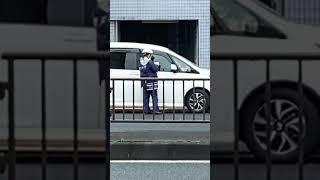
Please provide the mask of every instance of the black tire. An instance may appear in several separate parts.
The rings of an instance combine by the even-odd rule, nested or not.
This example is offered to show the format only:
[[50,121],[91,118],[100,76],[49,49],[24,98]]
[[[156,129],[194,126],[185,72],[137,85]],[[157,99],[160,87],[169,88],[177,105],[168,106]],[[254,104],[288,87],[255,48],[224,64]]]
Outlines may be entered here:
[[[195,104],[196,109],[194,110],[196,113],[201,112],[203,112],[203,110],[208,111],[210,107],[210,100],[209,96],[207,92],[203,91],[203,89],[195,89],[194,92],[194,94],[201,94],[201,98],[200,96],[198,100],[196,100]],[[189,111],[192,112],[193,112],[193,90],[189,91],[185,97],[185,104]],[[202,106],[201,105],[205,108],[203,109],[204,108],[199,109],[198,107]],[[196,103],[200,103],[199,105]]]
[[[299,156],[299,151],[298,144],[294,147],[295,142],[298,142],[299,136],[297,137],[299,130],[297,122],[299,109],[299,95],[297,91],[289,88],[283,88],[272,88],[271,102],[272,126],[272,146],[271,158],[273,161],[284,162],[289,162],[296,161]],[[262,123],[265,118],[262,118],[265,111],[263,107],[265,103],[265,95],[263,91],[254,95],[245,103],[243,108],[241,111],[241,131],[243,140],[245,141],[250,151],[260,159],[266,159],[266,146],[262,145],[267,143],[266,133],[261,133],[265,131],[266,125]],[[304,150],[305,156],[315,150],[319,140],[318,129],[320,127],[319,114],[315,105],[306,95],[303,99],[304,103],[303,116],[303,128],[305,129],[304,144]],[[286,147],[289,150],[285,151]]]

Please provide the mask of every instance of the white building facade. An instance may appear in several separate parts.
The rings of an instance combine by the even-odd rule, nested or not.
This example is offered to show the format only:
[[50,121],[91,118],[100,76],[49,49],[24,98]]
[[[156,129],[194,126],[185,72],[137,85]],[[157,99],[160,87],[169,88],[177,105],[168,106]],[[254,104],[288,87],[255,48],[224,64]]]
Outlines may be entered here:
[[[192,48],[195,49],[194,57],[193,61],[202,68],[209,68],[210,64],[210,0],[110,0],[110,42],[119,41],[123,41],[120,34],[121,30],[120,25],[122,21],[130,22],[131,21],[145,21],[151,23],[173,23],[179,21],[191,21],[195,22],[195,38]],[[172,39],[172,35],[169,39]]]

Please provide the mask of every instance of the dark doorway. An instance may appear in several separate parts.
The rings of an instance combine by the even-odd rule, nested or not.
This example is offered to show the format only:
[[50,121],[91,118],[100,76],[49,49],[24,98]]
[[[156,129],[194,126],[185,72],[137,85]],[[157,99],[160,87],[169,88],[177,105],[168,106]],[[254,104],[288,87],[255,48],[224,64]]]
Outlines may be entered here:
[[197,38],[197,21],[183,21],[167,22],[133,21],[121,21],[119,27],[120,33],[119,41],[124,42],[136,42],[143,43],[154,44],[162,46],[167,47],[172,50],[192,61],[195,62],[196,58]]

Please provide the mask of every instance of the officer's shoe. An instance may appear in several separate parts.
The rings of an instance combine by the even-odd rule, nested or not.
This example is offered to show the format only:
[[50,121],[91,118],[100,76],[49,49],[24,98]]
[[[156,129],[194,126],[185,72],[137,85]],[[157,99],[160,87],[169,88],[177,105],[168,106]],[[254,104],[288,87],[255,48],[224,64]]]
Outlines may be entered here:
[[161,114],[161,112],[159,111],[155,111],[154,114]]

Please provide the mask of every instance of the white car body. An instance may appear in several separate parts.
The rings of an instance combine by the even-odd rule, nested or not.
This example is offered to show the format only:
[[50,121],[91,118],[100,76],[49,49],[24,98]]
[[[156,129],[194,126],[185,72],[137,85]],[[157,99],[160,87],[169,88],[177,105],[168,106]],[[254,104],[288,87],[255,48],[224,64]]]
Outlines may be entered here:
[[[161,66],[165,60],[160,58],[168,58],[169,62],[171,57],[175,57],[194,70],[191,72],[182,72],[179,70],[176,72],[168,71],[168,69],[165,71],[161,70],[157,72],[159,80],[158,83],[158,96],[160,109],[162,109],[164,100],[165,108],[168,109],[176,108],[182,109],[184,105],[184,98],[188,92],[193,91],[193,86],[196,90],[197,88],[204,89],[209,93],[210,88],[209,75],[209,70],[199,68],[194,64],[185,58],[172,51],[167,48],[160,46],[148,44],[119,42],[110,42],[110,49],[112,55],[115,51],[122,51],[132,49],[137,50],[134,60],[138,66],[139,64],[139,60],[142,55],[141,53],[143,49],[152,49],[155,53],[155,62],[160,62]],[[114,84],[115,108],[123,108],[123,98],[125,107],[126,108],[132,109],[134,104],[135,108],[143,108],[143,91],[141,87],[141,81],[135,80],[134,87],[133,86],[133,80],[126,80],[124,83],[124,99],[123,96],[123,81],[119,80],[114,80]],[[113,88],[113,78],[121,79],[140,79],[140,72],[137,65],[134,70],[130,69],[114,69],[111,64],[110,75],[111,80],[110,84]],[[113,106],[113,95],[111,95],[110,105]],[[183,92],[183,80],[184,78],[184,95]],[[133,87],[135,95],[133,99]],[[194,81],[194,86],[192,79],[198,79]],[[173,63],[176,63],[174,59],[172,59]],[[152,101],[150,101],[150,106],[152,106]],[[165,79],[163,87],[163,80],[160,79]],[[111,62],[113,60],[111,55]],[[179,65],[177,69],[180,69]],[[173,85],[173,80],[175,80]]]
[[[30,52],[34,53],[53,52],[93,52],[97,50],[96,28],[92,26],[70,26],[9,22],[0,22],[0,58],[3,52]],[[73,68],[71,62],[64,62],[51,60],[46,62],[46,73],[47,131],[48,148],[52,150],[71,150],[73,120],[73,80],[72,76]],[[37,145],[41,137],[41,64],[39,60],[25,61],[16,60],[15,63],[15,88],[14,92],[15,100],[15,132],[17,143],[17,150],[35,151],[41,147]],[[100,146],[84,145],[82,148],[94,150],[103,149],[103,144],[105,131],[103,114],[101,104],[103,91],[99,86],[98,64],[95,60],[78,62],[78,88],[79,94],[78,98],[79,102],[79,137],[80,141],[86,141],[99,142]],[[0,149],[7,149],[6,143],[8,135],[8,96],[6,95],[4,99],[0,100],[0,138],[1,144]],[[0,59],[0,81],[6,83],[8,79],[7,60]],[[59,2],[51,1],[53,7],[47,7],[51,10],[54,9],[62,3],[66,5],[65,2]],[[60,15],[65,11],[62,10],[57,13]]]
[[[257,20],[262,21],[274,30],[278,32],[278,37],[256,36],[248,34],[216,33],[211,37],[211,53],[265,53],[296,53],[302,52],[306,53],[313,52],[319,52],[320,34],[320,28],[290,22],[276,14],[256,0],[234,0],[233,3],[240,7],[249,14]],[[233,86],[233,67],[231,61],[217,61],[211,60],[211,84],[214,84],[214,89],[211,89],[211,107],[211,117],[212,123],[211,130],[211,142],[213,145],[211,150],[220,151],[233,151],[234,135]],[[244,60],[239,62],[238,78],[239,88],[239,108],[241,108],[245,99],[256,89],[262,86],[266,81],[265,73],[266,71],[265,61],[256,61],[254,62]],[[280,86],[286,86],[287,82],[296,84],[298,76],[297,72],[299,63],[295,60],[271,61],[271,80],[273,83],[278,82]],[[320,79],[318,75],[320,62],[303,62],[303,75],[304,85],[310,88],[318,94],[320,94]],[[211,4],[211,8],[215,9],[214,4]],[[241,18],[242,14],[238,14],[237,17]],[[233,9],[234,12],[241,12]],[[212,15],[218,12],[214,11]],[[216,26],[217,22],[212,25]],[[230,15],[229,17],[235,18]],[[238,27],[242,26],[238,24]]]

